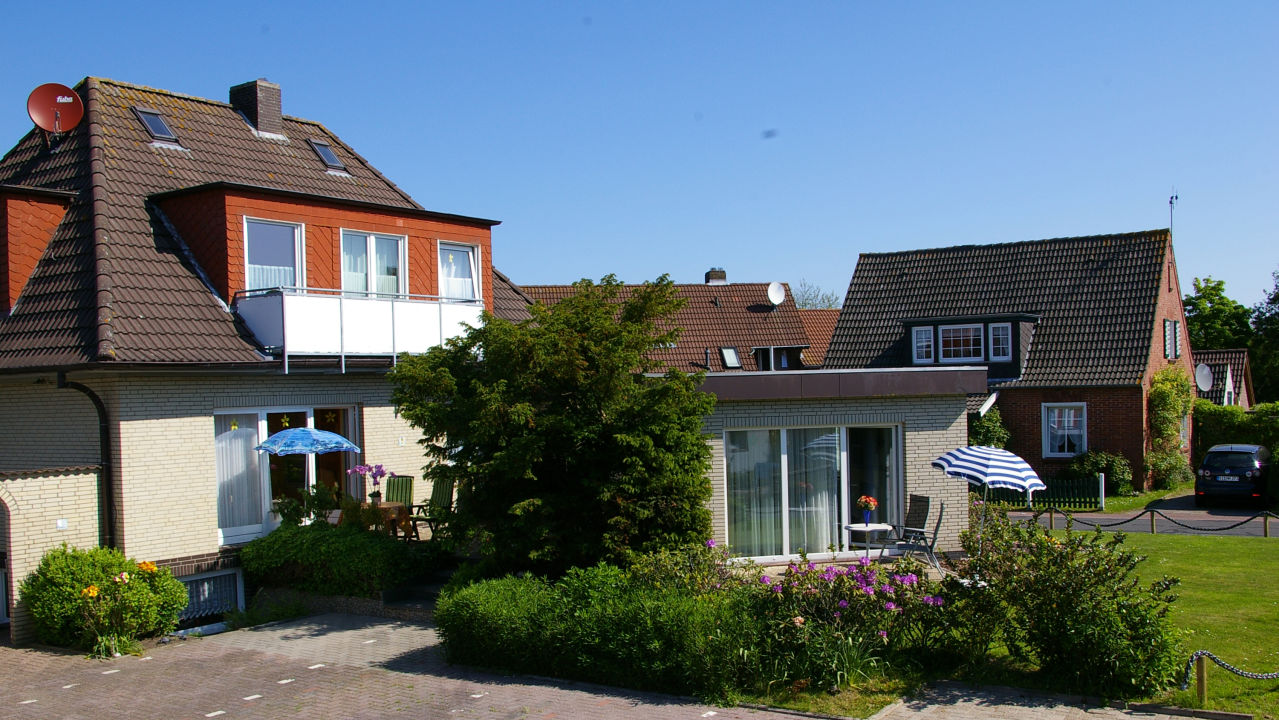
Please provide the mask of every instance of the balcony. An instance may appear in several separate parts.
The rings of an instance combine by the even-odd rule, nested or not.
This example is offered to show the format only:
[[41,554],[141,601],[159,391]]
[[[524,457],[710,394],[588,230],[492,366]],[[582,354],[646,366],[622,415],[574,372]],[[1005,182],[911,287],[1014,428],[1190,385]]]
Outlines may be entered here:
[[397,356],[401,353],[422,353],[462,334],[466,325],[477,326],[481,319],[482,301],[452,300],[432,296],[378,294],[374,296],[313,288],[278,288],[237,293],[232,307],[260,343],[272,351],[282,354],[287,374],[290,356],[338,356],[344,373],[348,356]]

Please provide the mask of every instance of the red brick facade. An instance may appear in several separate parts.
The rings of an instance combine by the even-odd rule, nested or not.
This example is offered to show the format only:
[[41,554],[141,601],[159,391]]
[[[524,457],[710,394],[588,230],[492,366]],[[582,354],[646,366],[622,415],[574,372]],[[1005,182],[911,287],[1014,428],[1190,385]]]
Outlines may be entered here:
[[[1026,459],[1045,477],[1051,478],[1071,463],[1069,458],[1043,458],[1043,403],[1086,403],[1087,449],[1105,451],[1121,455],[1127,459],[1136,479],[1143,475],[1145,454],[1150,446],[1147,400],[1153,374],[1168,367],[1179,367],[1189,378],[1193,378],[1193,364],[1185,326],[1184,307],[1170,244],[1161,265],[1160,289],[1150,339],[1147,367],[1139,387],[1013,388],[1001,390],[998,405],[1004,422],[1012,435],[1007,449]],[[1164,320],[1179,322],[1179,357],[1165,358]],[[1190,443],[1186,442],[1184,450],[1188,457]]]
[[4,291],[4,308],[6,312],[12,308],[62,219],[68,202],[63,200],[0,193],[0,245],[5,249],[0,255],[0,291]]
[[383,211],[339,204],[284,198],[267,193],[233,192],[221,187],[164,198],[161,207],[189,247],[221,297],[230,304],[235,293],[244,289],[245,271],[244,220],[248,218],[303,224],[306,282],[312,288],[341,289],[340,230],[349,229],[408,237],[408,292],[419,295],[440,295],[438,284],[438,252],[441,241],[479,248],[481,289],[486,309],[493,310],[491,229],[429,218],[414,214],[398,215],[391,207]]

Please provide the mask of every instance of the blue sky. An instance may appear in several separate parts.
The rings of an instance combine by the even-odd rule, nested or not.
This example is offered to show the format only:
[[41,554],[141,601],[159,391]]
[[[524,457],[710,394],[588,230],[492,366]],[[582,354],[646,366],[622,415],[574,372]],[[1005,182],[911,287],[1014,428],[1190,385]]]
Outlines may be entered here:
[[24,107],[29,90],[46,81],[71,85],[91,74],[225,101],[229,86],[260,77],[281,83],[285,113],[322,122],[428,209],[502,220],[494,232],[495,265],[521,284],[565,283],[612,273],[634,283],[668,273],[678,282],[699,282],[710,266],[724,267],[731,281],[807,281],[843,296],[859,253],[1132,231],[1169,226],[1169,197],[1175,189],[1174,243],[1184,293],[1195,276],[1226,280],[1227,294],[1249,306],[1263,299],[1279,266],[1279,2],[1164,2],[1037,3],[685,2],[230,2],[165,5],[124,2],[10,3],[4,10],[7,66],[0,78],[0,143],[7,149],[31,126]]

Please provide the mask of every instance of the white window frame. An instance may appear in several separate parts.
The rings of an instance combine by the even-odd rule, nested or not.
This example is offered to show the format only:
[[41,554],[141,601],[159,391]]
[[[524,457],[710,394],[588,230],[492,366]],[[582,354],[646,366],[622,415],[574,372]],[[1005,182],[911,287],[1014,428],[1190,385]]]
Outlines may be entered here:
[[721,357],[724,367],[730,369],[742,369],[742,364],[735,347],[721,347],[720,350]]
[[[259,471],[262,502],[262,523],[223,529],[218,527],[218,545],[241,544],[267,534],[280,525],[280,517],[272,510],[271,483],[268,453],[259,451]],[[283,413],[306,413],[306,427],[315,427],[315,411],[317,406],[324,409],[339,408],[348,413],[352,424],[351,441],[358,443],[358,407],[349,405],[327,405],[322,402],[309,405],[293,405],[262,407],[218,408],[211,414],[210,421],[214,415],[257,415],[258,433],[258,443],[264,442],[268,436],[268,415]],[[312,488],[316,481],[315,454],[307,454],[306,459],[306,489]]]
[[[376,239],[381,238],[397,240],[397,255],[399,262],[399,271],[396,293],[403,295],[408,293],[408,259],[407,254],[408,236],[367,231],[348,228],[339,228],[339,273],[341,277],[340,285],[344,294],[363,295],[373,297],[386,294],[377,292],[375,285],[375,274],[373,264],[376,254]],[[354,236],[363,236],[365,240],[365,252],[366,266],[364,291],[345,288],[345,269],[341,264],[345,258],[344,243],[348,234]]]
[[[846,523],[860,522],[860,512],[853,509],[854,498],[850,496],[849,453],[849,429],[891,429],[893,447],[889,482],[895,485],[896,503],[883,505],[889,523],[900,523],[903,517],[905,489],[904,458],[905,451],[903,426],[899,424],[849,424],[835,423],[835,427],[839,434],[839,473],[840,493],[843,499],[838,510],[841,537],[836,552],[820,551],[806,553],[809,558],[818,561],[829,561],[861,557],[864,550],[860,544],[851,542],[843,528]],[[788,518],[790,514],[788,489],[785,483],[789,475],[789,437],[787,431],[831,427],[819,424],[726,427],[720,434],[723,457],[721,481],[726,491],[729,480],[728,433],[755,430],[778,430],[780,435],[780,462],[779,467],[782,483],[779,500],[782,517],[782,540],[784,548],[789,548],[791,543]],[[786,562],[798,557],[798,553],[787,555],[756,556],[737,558],[766,564]],[[727,529],[729,510],[727,492],[725,492],[721,508]],[[730,548],[734,539],[730,536],[726,539]]]
[[294,231],[295,255],[296,265],[294,274],[295,278],[294,286],[301,288],[306,287],[305,254],[305,224],[301,223],[244,215],[242,223],[242,233],[244,249],[244,289],[262,289],[260,288],[249,288],[249,227],[251,223],[258,223],[291,227]]
[[[1087,402],[1067,402],[1065,403],[1041,403],[1041,424],[1042,458],[1071,458],[1088,451],[1087,424]],[[1051,445],[1051,433],[1049,425],[1050,409],[1078,409],[1081,430],[1079,447],[1075,453],[1053,451]]]
[[[988,349],[991,362],[1007,362],[1012,360],[1012,328],[1011,323],[991,323],[988,329]],[[1007,331],[1007,354],[995,355],[996,342],[995,344],[995,331],[998,329],[1003,329]]]
[[1167,359],[1178,359],[1181,355],[1180,348],[1181,330],[1179,320],[1169,319],[1164,319],[1164,357]]
[[[934,328],[931,326],[917,327],[912,329],[912,356],[914,364],[933,364],[936,353],[936,346]],[[921,340],[926,341],[926,353],[921,354]]]
[[[936,356],[939,362],[944,363],[958,364],[980,362],[985,360],[984,336],[985,334],[983,325],[979,323],[973,324],[943,325],[938,327]],[[976,337],[979,344],[976,355],[957,358],[946,358],[945,353],[945,345],[944,336],[948,330],[976,330]]]
[[[450,300],[469,301],[481,301],[483,297],[483,286],[481,280],[480,268],[482,267],[481,248],[476,245],[470,245],[463,243],[441,241],[437,242],[437,266],[439,290],[439,296]],[[444,254],[448,249],[467,252],[471,259],[471,267],[474,289],[474,297],[470,299],[446,297],[443,291],[444,265]]]

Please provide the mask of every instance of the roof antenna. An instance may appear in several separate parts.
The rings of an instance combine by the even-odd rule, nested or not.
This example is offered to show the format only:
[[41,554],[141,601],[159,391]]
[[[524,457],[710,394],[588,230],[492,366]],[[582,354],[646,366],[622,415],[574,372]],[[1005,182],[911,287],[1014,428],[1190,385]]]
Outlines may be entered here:
[[1179,198],[1174,186],[1172,190],[1172,194],[1169,199],[1169,227],[1170,235],[1172,234],[1173,224],[1173,212],[1176,204]]

